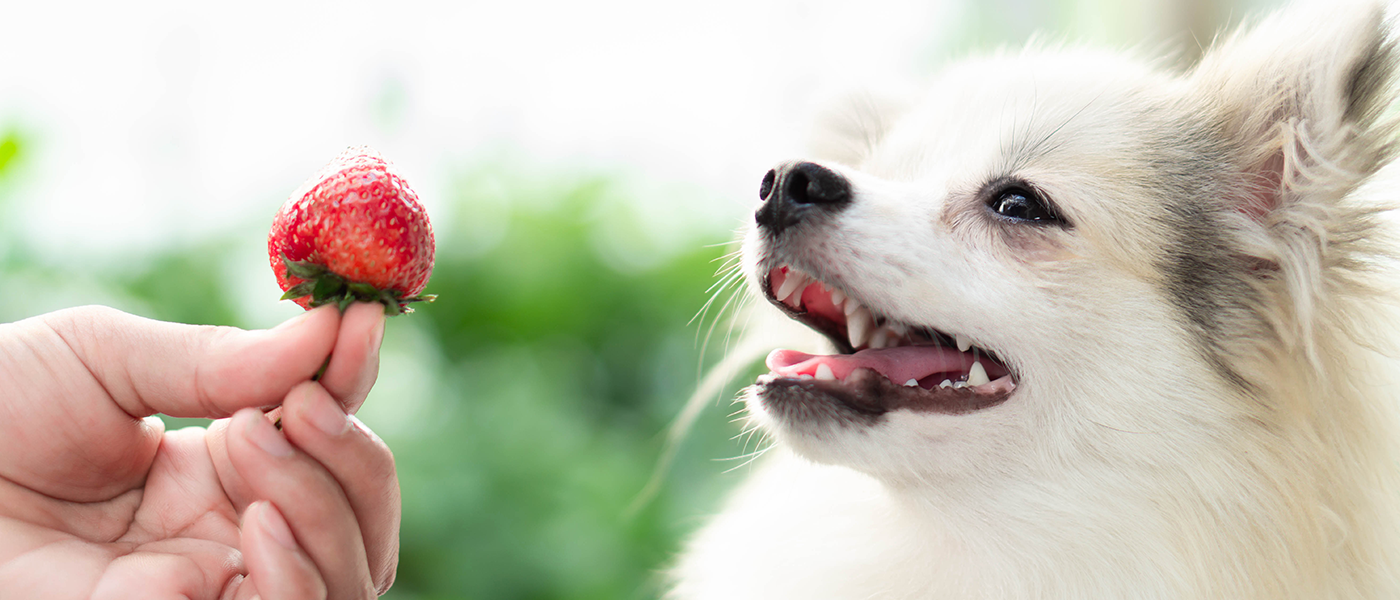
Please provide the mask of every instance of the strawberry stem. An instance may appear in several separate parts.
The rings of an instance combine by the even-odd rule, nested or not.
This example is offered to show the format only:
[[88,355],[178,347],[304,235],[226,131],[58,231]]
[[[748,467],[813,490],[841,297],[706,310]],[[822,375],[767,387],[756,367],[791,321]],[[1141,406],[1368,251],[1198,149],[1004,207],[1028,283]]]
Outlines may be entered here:
[[[331,361],[332,355],[328,355],[316,372],[312,376],[310,380],[313,381],[319,381],[324,375]],[[273,425],[278,431],[282,430],[282,418],[280,413]]]
[[319,381],[324,375],[330,363],[332,357],[329,354],[326,359],[315,373],[311,378],[311,381]]

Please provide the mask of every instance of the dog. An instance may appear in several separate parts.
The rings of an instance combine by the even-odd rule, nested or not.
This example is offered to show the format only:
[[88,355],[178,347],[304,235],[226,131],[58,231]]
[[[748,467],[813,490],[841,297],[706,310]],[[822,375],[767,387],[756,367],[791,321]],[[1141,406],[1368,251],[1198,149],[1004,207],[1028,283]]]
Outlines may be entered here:
[[950,66],[919,99],[904,103],[863,98],[829,114],[812,157],[778,165],[761,180],[761,201],[743,238],[741,271],[762,309],[806,326],[823,344],[769,353],[769,371],[742,394],[748,421],[772,442],[723,509],[690,540],[673,570],[672,599],[1400,599],[1400,464],[1394,314],[1392,206],[1400,193],[1386,181],[1395,147],[1396,46],[1382,6],[1360,4],[1287,9],[1218,42],[1189,70],[1173,72],[1137,58],[1066,47],[1007,52]]

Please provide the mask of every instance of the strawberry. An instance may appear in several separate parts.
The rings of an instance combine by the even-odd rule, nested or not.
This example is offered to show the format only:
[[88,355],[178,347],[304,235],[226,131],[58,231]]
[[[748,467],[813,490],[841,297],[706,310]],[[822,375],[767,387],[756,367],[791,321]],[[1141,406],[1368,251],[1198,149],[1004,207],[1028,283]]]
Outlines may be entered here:
[[308,309],[325,304],[338,304],[342,309],[354,300],[383,302],[389,316],[411,311],[407,303],[432,300],[434,296],[419,296],[431,275],[436,242],[426,213],[405,180],[373,150],[361,147],[346,150],[293,193],[274,218],[268,241],[269,261],[286,298]]

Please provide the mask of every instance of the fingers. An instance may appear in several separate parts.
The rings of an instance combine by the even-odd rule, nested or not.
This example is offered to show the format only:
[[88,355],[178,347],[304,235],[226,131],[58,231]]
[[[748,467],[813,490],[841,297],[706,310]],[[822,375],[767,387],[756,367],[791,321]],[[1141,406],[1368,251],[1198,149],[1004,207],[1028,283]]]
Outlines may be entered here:
[[271,502],[285,518],[297,544],[309,557],[325,583],[328,597],[339,599],[376,597],[375,588],[370,575],[365,545],[357,517],[339,482],[318,462],[292,446],[260,411],[246,408],[234,415],[226,431],[228,458],[252,496]]
[[86,307],[53,313],[39,317],[62,338],[112,398],[129,416],[142,417],[158,412],[177,417],[223,418],[241,408],[276,405],[296,383],[309,379],[323,363],[336,340],[341,317],[334,307],[324,307],[304,313],[271,330],[245,331],[234,328],[184,325],[145,319],[103,307]]
[[377,374],[378,344],[384,320],[373,305],[351,307],[346,320],[331,306],[313,310],[267,331],[244,331],[233,328],[192,326],[148,320],[103,307],[86,307],[56,312],[0,327],[0,380],[14,383],[0,388],[0,411],[16,416],[0,423],[0,455],[13,458],[0,466],[0,475],[59,498],[87,501],[107,499],[140,483],[160,443],[160,426],[138,418],[160,412],[179,417],[224,417],[242,408],[277,405],[293,386],[312,377],[338,343],[337,358],[328,367],[330,388],[350,407],[362,402]]
[[294,389],[283,405],[283,432],[293,444],[322,465],[339,483],[357,519],[363,540],[369,567],[377,591],[384,593],[392,583],[398,562],[401,500],[393,457],[387,446],[363,425],[347,416],[338,403],[320,386],[309,384]]
[[319,380],[325,389],[352,413],[362,404],[377,378],[380,346],[386,320],[383,304],[358,302],[349,306],[342,316],[337,340],[325,373]]
[[281,512],[270,503],[263,501],[249,505],[243,515],[241,531],[241,546],[249,577],[242,585],[253,584],[260,600],[311,600],[327,598],[327,586],[314,562],[301,548]]

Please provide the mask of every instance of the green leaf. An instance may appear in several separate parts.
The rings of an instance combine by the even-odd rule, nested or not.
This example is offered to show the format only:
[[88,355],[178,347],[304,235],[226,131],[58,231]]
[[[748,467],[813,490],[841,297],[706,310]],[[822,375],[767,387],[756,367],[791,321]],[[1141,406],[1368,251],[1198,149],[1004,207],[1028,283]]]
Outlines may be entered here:
[[305,281],[290,288],[282,295],[281,300],[288,300],[311,295],[314,289],[315,283],[311,281]]
[[385,307],[385,314],[388,316],[396,316],[410,311],[405,310],[396,297],[398,293],[386,291],[381,293],[378,301],[382,303]]
[[294,277],[309,280],[313,280],[318,279],[331,273],[326,268],[318,264],[308,261],[293,261],[287,258],[284,253],[282,258],[287,268],[287,274]]
[[377,299],[380,293],[379,290],[372,285],[360,282],[348,283],[349,290],[357,298],[362,300],[371,301]]
[[344,293],[345,289],[345,282],[338,277],[330,276],[323,276],[315,281],[314,290],[312,294],[313,298],[320,300],[330,300]]

